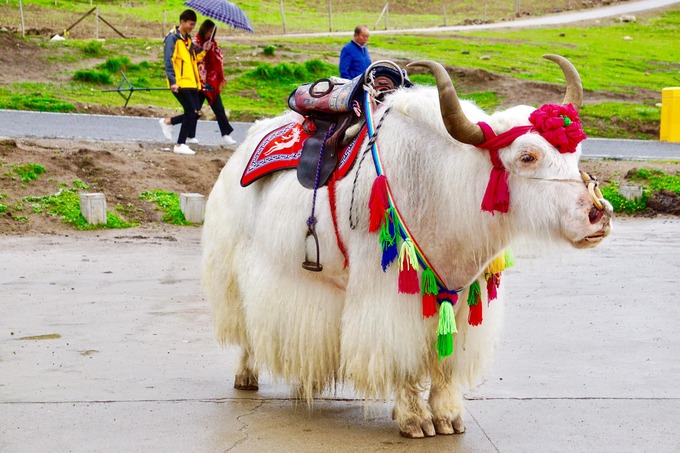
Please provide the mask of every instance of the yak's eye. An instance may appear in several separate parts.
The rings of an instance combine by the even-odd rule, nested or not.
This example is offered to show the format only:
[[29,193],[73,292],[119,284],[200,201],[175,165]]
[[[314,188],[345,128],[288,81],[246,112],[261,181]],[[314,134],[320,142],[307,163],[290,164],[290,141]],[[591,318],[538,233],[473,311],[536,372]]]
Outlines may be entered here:
[[520,157],[520,161],[525,164],[529,164],[537,160],[537,158],[533,153],[529,152],[524,152]]

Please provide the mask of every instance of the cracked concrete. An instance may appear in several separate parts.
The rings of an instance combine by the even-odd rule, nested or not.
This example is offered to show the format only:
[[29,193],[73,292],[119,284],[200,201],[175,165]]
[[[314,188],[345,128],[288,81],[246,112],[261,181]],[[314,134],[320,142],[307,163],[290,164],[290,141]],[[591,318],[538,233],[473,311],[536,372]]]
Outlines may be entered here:
[[469,452],[676,452],[680,441],[675,422],[680,418],[680,348],[678,286],[680,271],[680,219],[616,219],[613,236],[596,250],[582,251],[570,249],[515,247],[517,266],[504,275],[509,294],[504,333],[493,366],[484,382],[466,396],[466,434],[418,440],[401,439],[390,417],[391,405],[373,402],[367,410],[348,385],[315,402],[312,408],[291,398],[291,389],[262,372],[259,392],[242,392],[232,388],[237,359],[235,350],[222,350],[213,339],[209,314],[199,288],[200,230],[188,228],[148,231],[75,233],[68,236],[0,237],[0,451],[17,452],[56,451],[91,452],[133,451],[192,452],[444,451]]

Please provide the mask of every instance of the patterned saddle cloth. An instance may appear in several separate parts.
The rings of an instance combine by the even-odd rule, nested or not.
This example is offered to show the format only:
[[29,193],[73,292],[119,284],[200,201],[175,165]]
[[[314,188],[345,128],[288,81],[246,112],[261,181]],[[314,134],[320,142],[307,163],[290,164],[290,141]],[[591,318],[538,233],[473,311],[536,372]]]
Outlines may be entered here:
[[[297,168],[305,142],[317,133],[308,127],[303,126],[303,123],[291,122],[272,131],[263,138],[255,149],[245,169],[240,182],[241,186],[245,187],[264,176],[277,171]],[[356,137],[338,152],[338,160],[335,169],[336,178],[340,179],[345,176],[352,166],[366,136],[367,129],[365,125]]]

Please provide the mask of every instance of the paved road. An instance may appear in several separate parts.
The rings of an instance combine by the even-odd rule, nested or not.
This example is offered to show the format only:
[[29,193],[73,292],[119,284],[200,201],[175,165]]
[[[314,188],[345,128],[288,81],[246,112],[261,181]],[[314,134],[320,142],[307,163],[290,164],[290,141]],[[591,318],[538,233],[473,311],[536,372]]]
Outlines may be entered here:
[[391,404],[373,403],[367,413],[349,384],[326,394],[310,408],[292,399],[290,389],[262,372],[259,392],[236,391],[232,386],[238,359],[234,349],[221,350],[213,337],[211,320],[199,286],[200,228],[173,228],[163,231],[138,229],[20,237],[0,236],[0,449],[4,452],[279,452],[432,452],[487,453],[556,452],[584,453],[603,452],[676,453],[680,444],[680,385],[680,344],[678,286],[680,246],[679,219],[616,219],[613,235],[594,250],[515,247],[516,265],[503,275],[508,294],[504,329],[491,370],[478,388],[466,395],[466,434],[413,441],[400,438],[390,416]]
[[[171,144],[162,135],[157,119],[137,117],[47,113],[0,110],[0,137],[19,138],[25,137],[124,142],[150,142],[167,143],[168,148]],[[600,158],[635,159],[680,159],[680,143],[671,143],[654,141],[595,139],[587,139],[583,145],[583,157]],[[197,135],[203,145],[219,145],[219,130],[216,122],[206,121],[199,121]],[[239,142],[243,140],[250,123],[235,122],[233,137]]]

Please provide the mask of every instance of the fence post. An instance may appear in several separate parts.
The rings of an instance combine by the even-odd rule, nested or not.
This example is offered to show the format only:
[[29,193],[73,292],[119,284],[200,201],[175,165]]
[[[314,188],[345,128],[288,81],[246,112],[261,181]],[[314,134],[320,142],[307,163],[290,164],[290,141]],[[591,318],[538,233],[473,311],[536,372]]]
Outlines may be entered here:
[[284,9],[283,0],[280,0],[280,10],[282,21],[283,29],[283,33],[286,34],[286,27]]
[[99,15],[98,6],[96,7],[95,20],[95,39],[99,39]]

